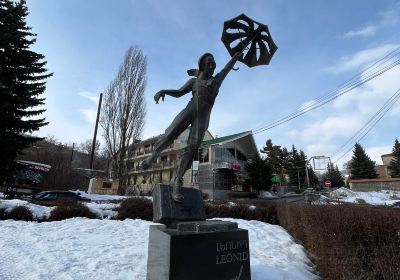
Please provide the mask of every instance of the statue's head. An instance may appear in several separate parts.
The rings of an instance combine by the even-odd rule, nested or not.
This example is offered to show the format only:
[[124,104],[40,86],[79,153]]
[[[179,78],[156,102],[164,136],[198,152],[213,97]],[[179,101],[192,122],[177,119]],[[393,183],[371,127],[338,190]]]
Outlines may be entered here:
[[199,72],[203,72],[204,74],[208,76],[212,76],[216,67],[216,64],[213,55],[210,53],[204,53],[199,59],[198,64],[199,68]]

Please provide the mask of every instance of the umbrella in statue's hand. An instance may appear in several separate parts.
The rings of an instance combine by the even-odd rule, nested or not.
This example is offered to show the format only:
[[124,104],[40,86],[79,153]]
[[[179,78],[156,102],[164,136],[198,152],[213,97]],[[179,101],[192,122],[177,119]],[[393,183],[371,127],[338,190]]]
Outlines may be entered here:
[[224,22],[224,26],[221,39],[232,57],[239,52],[244,54],[238,60],[250,67],[261,65],[268,65],[273,55],[277,49],[277,47],[273,41],[267,26],[261,23],[255,21],[243,14],[242,14],[232,19]]

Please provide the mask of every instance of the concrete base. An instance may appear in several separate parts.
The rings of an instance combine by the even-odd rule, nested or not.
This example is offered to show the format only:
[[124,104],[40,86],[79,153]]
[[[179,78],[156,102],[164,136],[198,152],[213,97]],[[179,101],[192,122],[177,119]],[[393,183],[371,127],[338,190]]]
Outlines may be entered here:
[[251,279],[250,268],[250,260],[248,234],[247,230],[239,229],[236,223],[217,221],[202,221],[198,222],[192,222],[178,223],[177,229],[168,229],[164,226],[160,226],[154,225],[150,226],[149,239],[147,271],[147,280],[228,280],[247,280]]
[[172,199],[172,187],[168,185],[157,185],[153,191],[153,221],[159,223],[165,224],[170,228],[176,228],[177,223],[180,221],[197,221],[206,219],[202,194],[200,190],[192,188],[181,188],[181,193],[184,197],[184,201],[180,204]]

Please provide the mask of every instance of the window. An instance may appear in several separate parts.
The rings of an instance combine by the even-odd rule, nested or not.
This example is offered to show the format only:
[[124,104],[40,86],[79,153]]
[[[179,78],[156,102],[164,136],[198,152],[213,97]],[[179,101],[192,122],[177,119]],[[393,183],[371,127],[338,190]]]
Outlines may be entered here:
[[111,182],[103,182],[102,184],[102,188],[107,188],[108,189],[112,188],[112,186]]
[[209,153],[208,148],[204,148],[203,150],[201,147],[195,155],[193,160],[199,161],[200,163],[209,162]]
[[163,162],[163,163],[168,161],[168,156],[162,156],[161,158],[161,162]]
[[78,195],[76,195],[72,193],[59,193],[58,196],[58,198],[63,199],[74,198]]
[[48,193],[40,197],[41,199],[48,200],[52,200],[57,199],[57,194],[55,193]]

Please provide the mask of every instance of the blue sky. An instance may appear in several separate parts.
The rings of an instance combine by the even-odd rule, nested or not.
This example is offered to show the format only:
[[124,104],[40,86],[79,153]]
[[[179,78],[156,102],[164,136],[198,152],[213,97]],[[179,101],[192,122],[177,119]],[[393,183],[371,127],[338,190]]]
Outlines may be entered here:
[[[399,0],[339,1],[304,0],[296,1],[182,0],[178,1],[156,0],[97,1],[91,0],[28,0],[28,23],[38,35],[34,49],[46,56],[49,71],[54,72],[54,76],[49,79],[45,95],[47,111],[45,115],[50,124],[36,133],[41,136],[53,135],[63,142],[79,143],[92,138],[99,93],[103,91],[114,77],[128,47],[132,45],[139,46],[148,60],[146,98],[148,112],[143,137],[148,137],[162,133],[176,115],[190,99],[190,95],[178,99],[166,97],[165,102],[156,105],[152,97],[158,90],[166,88],[179,88],[189,78],[185,70],[196,67],[199,56],[205,52],[214,53],[218,71],[230,58],[220,39],[224,21],[243,13],[256,20],[268,25],[275,41],[279,48],[269,65],[250,68],[238,62],[239,71],[230,73],[222,86],[213,110],[209,129],[212,134],[221,136],[254,129],[290,113],[319,96],[333,89],[375,60],[400,45],[400,4]],[[369,119],[375,112],[400,86],[400,71],[399,66],[332,103],[276,128],[254,135],[259,149],[270,137],[275,144],[289,147],[293,144],[305,151],[308,156],[331,155]],[[400,138],[400,104],[396,105],[361,142],[372,158],[380,163],[380,154],[390,152],[395,138]],[[339,164],[351,157],[350,152]]]

